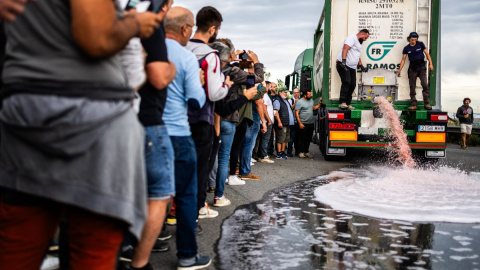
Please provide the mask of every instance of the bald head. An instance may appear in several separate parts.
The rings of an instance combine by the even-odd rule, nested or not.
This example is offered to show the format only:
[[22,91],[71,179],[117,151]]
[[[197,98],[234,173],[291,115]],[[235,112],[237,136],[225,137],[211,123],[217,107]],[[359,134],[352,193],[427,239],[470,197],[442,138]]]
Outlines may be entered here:
[[164,26],[167,38],[173,39],[177,41],[184,46],[188,43],[193,30],[192,29],[194,25],[194,14],[187,9],[180,7],[174,7],[169,10],[166,15],[164,21]]

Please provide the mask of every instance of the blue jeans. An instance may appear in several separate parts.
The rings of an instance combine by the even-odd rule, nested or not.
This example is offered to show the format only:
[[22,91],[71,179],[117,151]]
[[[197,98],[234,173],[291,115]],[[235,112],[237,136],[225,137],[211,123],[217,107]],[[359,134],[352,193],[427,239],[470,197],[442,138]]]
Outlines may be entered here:
[[176,194],[175,198],[177,226],[176,242],[177,248],[177,258],[182,259],[190,258],[197,255],[198,250],[195,233],[196,221],[198,215],[197,206],[197,194],[198,190],[197,175],[197,159],[194,141],[190,136],[181,137],[171,136],[175,157],[175,182]]
[[272,129],[273,125],[267,125],[267,129],[266,133],[262,134],[260,144],[258,157],[263,159],[264,158],[267,156],[268,156],[268,148],[270,140],[271,135],[272,133]]
[[253,125],[247,127],[247,130],[244,141],[240,160],[240,165],[239,174],[242,175],[246,175],[250,174],[251,170],[250,161],[251,163],[252,153],[255,144],[256,138],[260,129],[260,120],[257,121],[254,121]]
[[290,140],[287,145],[287,153],[289,154],[293,154],[293,149],[295,146],[295,151],[298,155],[299,152],[297,148],[298,147],[297,142],[298,142],[297,133],[299,127],[297,123],[294,124],[296,125],[290,126]]
[[147,184],[148,200],[164,200],[168,199],[175,194],[174,159],[174,154],[172,144],[165,125],[158,125],[156,126],[149,126],[145,127],[145,157],[147,177]]
[[236,128],[236,123],[227,121],[221,121],[220,128],[220,136],[221,142],[218,154],[218,166],[216,178],[216,182],[215,197],[222,197],[224,194],[225,182],[228,175],[229,159]]

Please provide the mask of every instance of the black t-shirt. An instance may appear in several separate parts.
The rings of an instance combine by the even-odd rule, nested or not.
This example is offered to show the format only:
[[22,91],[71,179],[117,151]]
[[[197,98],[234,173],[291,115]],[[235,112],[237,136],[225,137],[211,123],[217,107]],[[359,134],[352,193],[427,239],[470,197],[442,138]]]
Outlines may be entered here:
[[[147,81],[144,86],[139,91],[141,98],[139,117],[140,122],[145,126],[162,125],[164,124],[162,118],[167,96],[167,89],[157,89]],[[156,29],[152,36],[141,41],[147,55],[146,60],[147,65],[152,62],[160,61],[163,62],[168,62],[168,56],[165,41],[165,35],[162,24],[158,29]]]

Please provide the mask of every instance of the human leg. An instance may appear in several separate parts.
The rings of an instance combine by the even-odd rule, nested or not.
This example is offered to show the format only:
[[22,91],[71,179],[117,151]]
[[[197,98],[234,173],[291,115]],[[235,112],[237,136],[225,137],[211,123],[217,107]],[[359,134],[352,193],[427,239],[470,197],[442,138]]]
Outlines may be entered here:
[[343,67],[338,64],[335,66],[340,77],[342,85],[341,84],[339,102],[340,104],[345,103],[347,103],[348,99],[348,95],[351,81],[350,82],[351,77],[349,75],[349,71],[345,70]]
[[230,155],[235,134],[235,127],[236,123],[232,122],[225,121],[221,121],[221,129],[220,133],[221,141],[220,147],[218,155],[218,168],[216,176],[216,184],[215,197],[222,197],[224,193],[225,181],[228,175],[228,168]]
[[236,126],[236,129],[230,155],[230,175],[235,175],[238,165],[238,161],[245,136],[247,127],[247,124],[245,120],[244,120]]
[[353,93],[356,87],[356,70],[354,69],[348,68],[348,72],[347,76],[349,76],[348,93],[348,94],[345,100],[346,100],[346,104],[349,105],[351,104],[352,98]]
[[267,156],[268,156],[268,147],[270,139],[272,132],[272,125],[269,125],[268,124],[266,133],[262,134],[259,149],[259,158],[263,159],[264,158]]
[[410,91],[410,96],[412,108],[414,106],[417,106],[416,91],[416,83],[418,74],[417,73],[413,68],[409,68],[408,70],[408,74]]
[[41,265],[49,244],[54,235],[61,217],[63,207],[59,204],[51,201],[11,190],[3,189],[0,194],[0,269],[18,270],[29,269],[39,269]]
[[197,180],[196,160],[197,156],[195,152],[195,144],[190,136],[182,137],[176,137],[172,136],[172,142],[175,152],[175,188],[176,192],[175,197],[177,224],[177,235],[176,239],[177,247],[177,257],[180,259],[185,259],[193,257],[197,255],[197,244],[195,234],[196,220],[198,215],[197,200],[198,185]]
[[426,67],[422,67],[419,72],[419,77],[421,82],[422,90],[422,94],[424,102],[424,104],[429,104],[430,102],[429,96],[430,96],[428,84],[427,79],[426,71]]
[[312,139],[314,128],[314,124],[305,124],[304,147],[304,153],[309,153],[309,146]]
[[250,161],[251,163],[252,153],[253,149],[256,138],[260,129],[260,120],[256,121],[254,121],[254,122],[251,126],[247,127],[247,130],[242,148],[240,167],[239,171],[240,175],[246,175],[250,174],[251,170]]

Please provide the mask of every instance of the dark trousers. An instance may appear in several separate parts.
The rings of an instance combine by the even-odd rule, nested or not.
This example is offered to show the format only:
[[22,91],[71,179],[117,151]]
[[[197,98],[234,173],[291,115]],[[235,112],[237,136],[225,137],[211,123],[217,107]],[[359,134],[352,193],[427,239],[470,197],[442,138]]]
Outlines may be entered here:
[[215,132],[214,130],[214,126],[206,122],[199,122],[191,125],[192,138],[195,144],[197,159],[197,179],[198,183],[197,202],[197,206],[198,210],[204,206],[207,192],[208,176],[211,169],[209,167],[214,161],[211,164],[210,160],[212,153],[213,144]]
[[339,103],[345,103],[348,105],[351,105],[352,95],[356,87],[356,70],[348,67],[346,71],[340,64],[337,64],[336,67],[341,79],[342,84],[341,87],[340,94]]
[[427,67],[424,66],[420,67],[410,67],[408,70],[408,74],[410,90],[411,105],[414,106],[418,105],[417,104],[416,95],[416,85],[417,77],[419,77],[421,82],[423,99],[425,104],[429,104],[429,89],[427,81],[426,72],[426,68]]
[[298,132],[299,128],[298,123],[294,123],[296,124],[292,126],[290,126],[290,140],[287,145],[287,154],[292,155],[293,155],[293,148],[295,148],[295,155],[297,155],[300,153],[298,143],[299,139]]
[[305,127],[302,129],[299,128],[297,135],[299,137],[298,141],[299,145],[299,152],[304,153],[308,153],[309,151],[309,146],[312,139],[314,128],[314,124],[304,124]]
[[232,145],[230,156],[230,170],[229,174],[231,175],[235,175],[237,170],[239,157],[241,152],[246,133],[247,128],[247,124],[246,120],[243,120],[240,124],[236,126],[236,129],[234,139]]
[[191,136],[180,137],[170,136],[174,151],[175,157],[175,197],[177,225],[176,242],[178,252],[177,256],[182,259],[190,258],[196,255],[198,248],[195,235],[196,221],[198,217],[197,200],[198,189],[196,163],[197,165],[197,156],[195,152],[195,146]]

